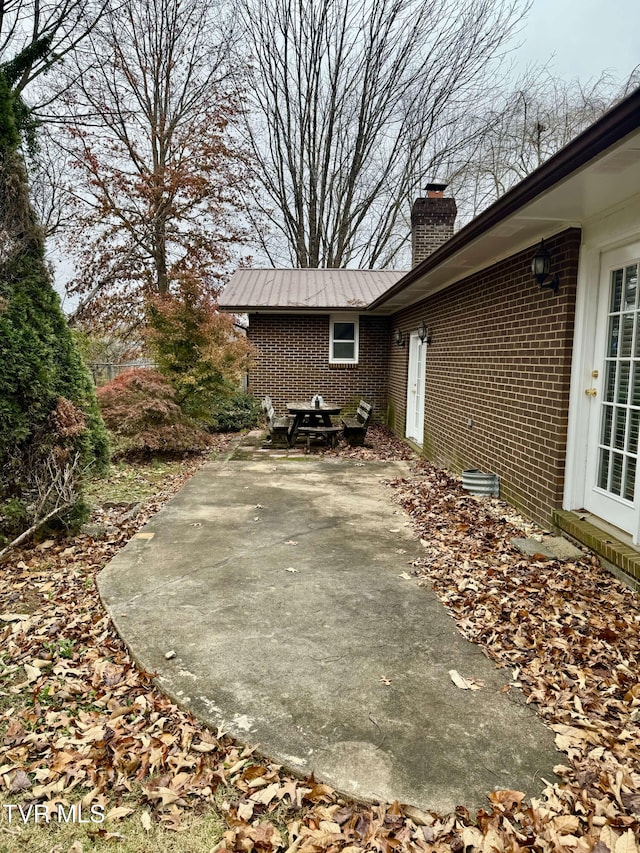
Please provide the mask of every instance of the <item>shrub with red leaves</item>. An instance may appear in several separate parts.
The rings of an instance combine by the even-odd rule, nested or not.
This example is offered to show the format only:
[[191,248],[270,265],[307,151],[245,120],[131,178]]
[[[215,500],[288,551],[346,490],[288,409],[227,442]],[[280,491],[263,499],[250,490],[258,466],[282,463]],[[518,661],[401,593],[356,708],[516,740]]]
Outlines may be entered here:
[[133,456],[166,455],[203,450],[210,444],[209,436],[192,420],[184,415],[175,398],[175,390],[165,377],[156,371],[145,369],[133,369],[124,372],[97,391],[98,400],[104,421],[112,436],[112,443],[115,457]]

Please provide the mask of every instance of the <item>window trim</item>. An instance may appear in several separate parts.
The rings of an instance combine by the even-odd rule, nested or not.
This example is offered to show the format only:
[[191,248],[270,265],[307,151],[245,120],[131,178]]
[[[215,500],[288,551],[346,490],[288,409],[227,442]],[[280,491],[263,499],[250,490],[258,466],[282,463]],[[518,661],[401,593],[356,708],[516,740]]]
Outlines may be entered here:
[[[359,314],[346,314],[331,314],[329,325],[329,364],[358,364],[359,358]],[[354,326],[354,358],[336,358],[333,356],[334,348],[334,329],[336,323],[352,323]]]

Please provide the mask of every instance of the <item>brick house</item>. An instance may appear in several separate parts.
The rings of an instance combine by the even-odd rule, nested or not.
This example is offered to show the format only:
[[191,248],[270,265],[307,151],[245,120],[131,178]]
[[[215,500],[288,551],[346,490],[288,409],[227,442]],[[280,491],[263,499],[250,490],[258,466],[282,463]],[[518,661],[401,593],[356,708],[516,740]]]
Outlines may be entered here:
[[[374,402],[377,416],[436,463],[456,473],[471,467],[499,474],[501,496],[542,525],[561,524],[576,533],[577,509],[593,523],[615,525],[622,540],[640,542],[640,468],[637,464],[640,421],[640,309],[638,279],[640,260],[640,90],[636,90],[557,154],[463,228],[454,234],[455,202],[444,195],[445,186],[431,184],[412,210],[413,267],[407,272],[344,270],[243,270],[236,273],[220,299],[222,309],[249,315],[248,336],[257,347],[258,361],[249,378],[249,389],[258,396],[270,394],[279,413],[286,400],[319,392],[349,409],[361,396]],[[546,286],[557,276],[558,289],[540,285],[532,275],[532,258],[543,241],[551,264]]]

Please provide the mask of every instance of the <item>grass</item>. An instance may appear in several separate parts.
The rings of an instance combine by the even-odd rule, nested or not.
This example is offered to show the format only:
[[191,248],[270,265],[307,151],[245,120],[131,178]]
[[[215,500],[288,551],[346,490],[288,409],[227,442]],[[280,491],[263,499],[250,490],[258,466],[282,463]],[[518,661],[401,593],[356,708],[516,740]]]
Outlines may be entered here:
[[92,478],[87,484],[85,490],[86,497],[91,505],[110,503],[134,503],[152,498],[169,475],[178,472],[182,463],[174,460],[168,461],[153,460],[149,462],[129,463],[121,462],[111,465],[106,476]]
[[184,817],[179,831],[168,830],[154,820],[149,823],[147,830],[143,825],[143,815],[149,811],[139,809],[131,816],[115,821],[91,822],[91,814],[86,810],[82,812],[83,824],[53,820],[36,824],[32,818],[25,824],[17,810],[13,810],[13,820],[9,824],[4,801],[0,797],[0,853],[16,853],[23,850],[32,853],[82,853],[89,850],[99,853],[116,850],[120,853],[209,853],[220,840],[225,827],[223,818],[211,808],[204,814]]

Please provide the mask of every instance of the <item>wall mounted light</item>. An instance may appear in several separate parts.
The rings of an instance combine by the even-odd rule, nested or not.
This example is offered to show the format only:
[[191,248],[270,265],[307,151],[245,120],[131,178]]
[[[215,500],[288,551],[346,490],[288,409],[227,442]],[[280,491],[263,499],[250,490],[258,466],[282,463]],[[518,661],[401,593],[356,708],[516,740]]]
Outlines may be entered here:
[[406,340],[401,330],[398,328],[395,338],[395,342],[398,347],[404,347],[406,344]]
[[[559,277],[557,272],[551,279],[550,273],[551,257],[544,244],[544,239],[541,243],[532,259],[531,266],[531,272],[536,281],[541,288],[548,288],[557,293],[559,282]],[[547,282],[550,277],[551,280]]]
[[422,344],[426,342],[429,346],[431,343],[431,334],[429,330],[423,321],[418,328],[417,333]]

